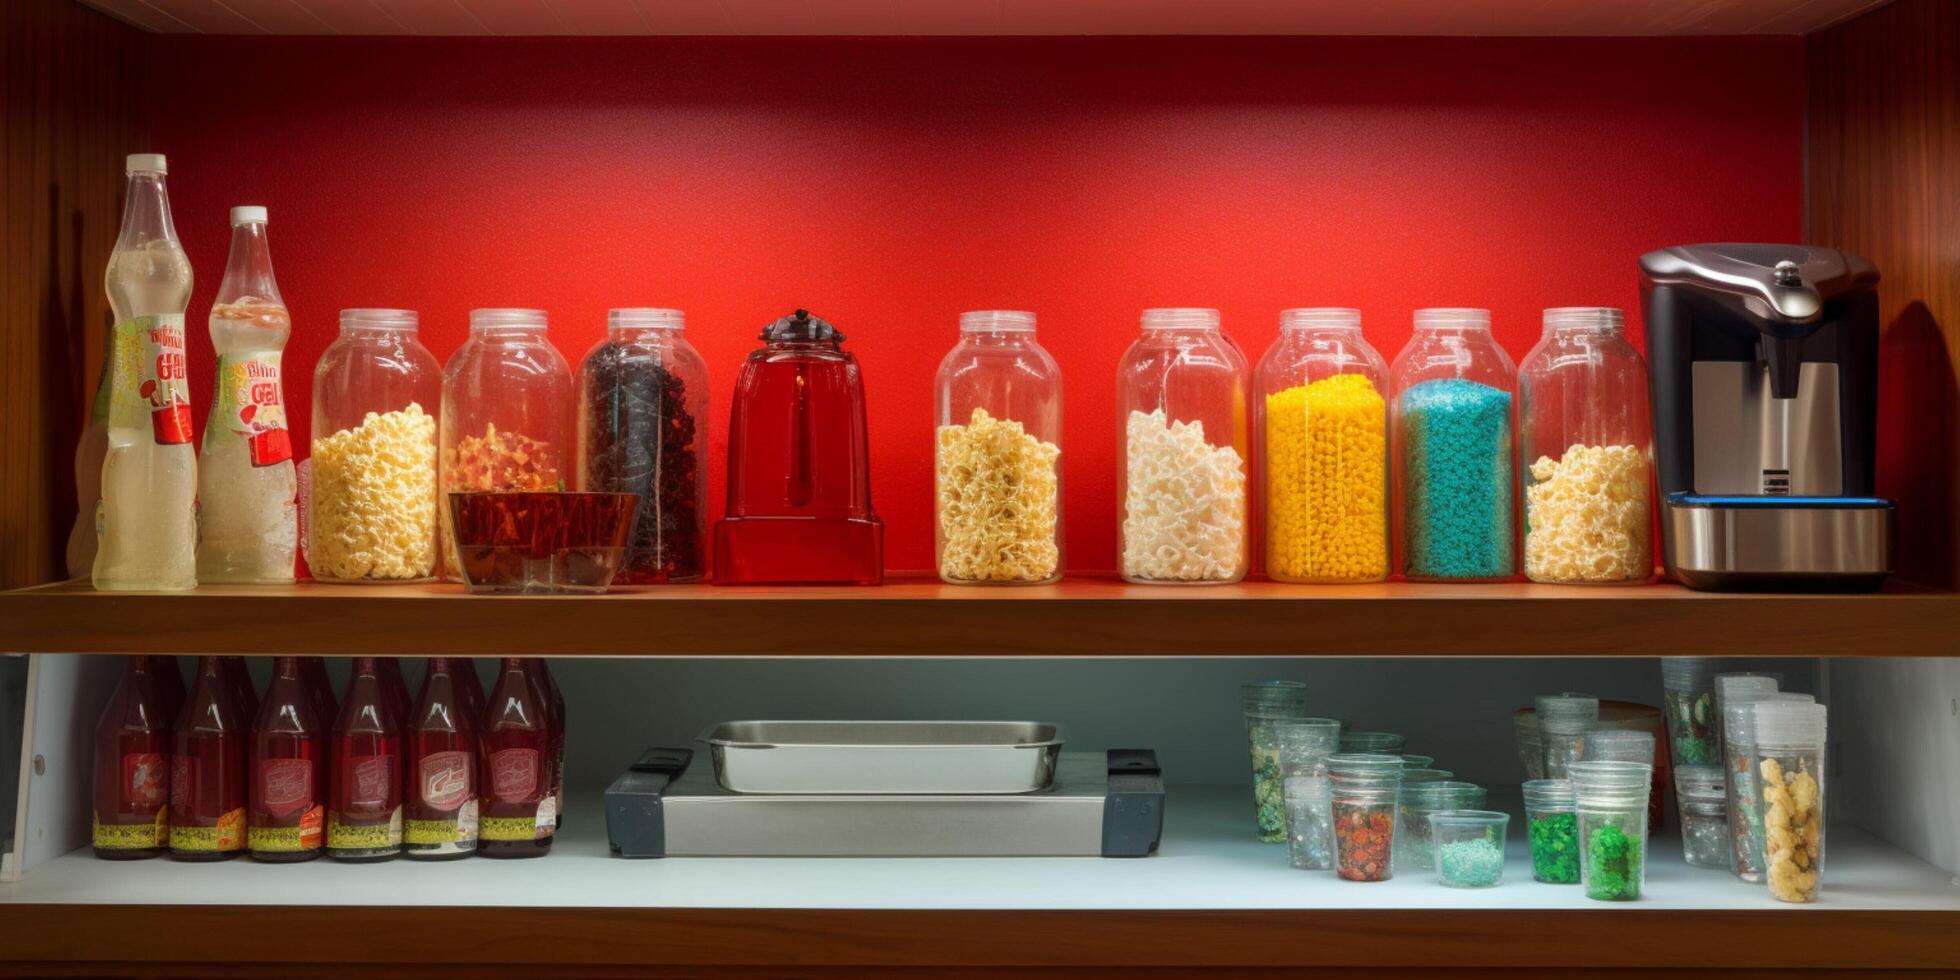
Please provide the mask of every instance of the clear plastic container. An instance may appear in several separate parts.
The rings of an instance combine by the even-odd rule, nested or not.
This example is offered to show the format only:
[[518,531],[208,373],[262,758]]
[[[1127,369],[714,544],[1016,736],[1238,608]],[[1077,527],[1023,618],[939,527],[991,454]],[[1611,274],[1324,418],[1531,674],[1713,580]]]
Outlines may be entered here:
[[1412,580],[1453,581],[1499,581],[1516,577],[1514,472],[1516,366],[1492,336],[1487,309],[1423,309],[1415,312],[1415,335],[1394,361],[1391,371],[1391,430],[1395,449],[1396,535],[1403,575]]
[[1569,769],[1575,795],[1578,820],[1581,878],[1587,898],[1604,901],[1630,901],[1640,899],[1644,886],[1648,831],[1648,804],[1653,767],[1633,762],[1577,761]]
[[1545,778],[1542,734],[1534,708],[1518,708],[1513,714],[1514,736],[1521,770],[1525,780],[1536,780]]
[[1272,680],[1243,685],[1241,693],[1242,708],[1249,747],[1253,781],[1256,832],[1261,841],[1275,844],[1285,840],[1283,771],[1280,762],[1279,731],[1275,723],[1307,719],[1306,684],[1296,681]]
[[1400,870],[1429,870],[1436,866],[1429,819],[1431,814],[1444,811],[1481,809],[1488,799],[1485,788],[1468,782],[1449,780],[1410,782],[1405,770],[1399,797],[1399,826],[1394,848],[1396,868]]
[[1522,792],[1534,881],[1556,884],[1577,884],[1581,880],[1576,797],[1572,782],[1565,779],[1536,779],[1523,782]]
[[1822,705],[1790,701],[1760,702],[1754,706],[1755,746],[1754,765],[1763,813],[1766,877],[1772,897],[1782,902],[1807,903],[1816,901],[1824,861],[1825,793],[1824,759],[1828,710]]
[[[1403,784],[1434,782],[1453,779],[1455,775],[1452,771],[1430,767],[1420,767],[1405,764],[1402,774]],[[1408,757],[1404,757],[1406,763]]]
[[1552,779],[1565,778],[1570,764],[1582,758],[1586,733],[1597,727],[1599,719],[1599,703],[1597,698],[1569,695],[1539,696],[1534,700],[1544,755],[1544,777]]
[[1585,734],[1580,758],[1587,761],[1628,761],[1654,765],[1656,741],[1652,732],[1632,730],[1596,729]]
[[1062,387],[1059,366],[1035,338],[1035,314],[1018,311],[974,311],[961,314],[959,342],[940,363],[935,383],[935,557],[940,578],[953,584],[1044,584],[1059,580],[1063,570],[1061,490]]
[[1766,852],[1764,820],[1755,755],[1754,707],[1759,703],[1769,701],[1813,702],[1814,698],[1807,694],[1755,690],[1741,693],[1731,692],[1724,700],[1724,747],[1725,787],[1731,831],[1733,870],[1743,881],[1760,881],[1766,869]]
[[1661,659],[1663,683],[1664,711],[1672,763],[1677,766],[1716,766],[1720,766],[1719,716],[1715,709],[1713,684],[1716,662],[1713,658],[1695,657],[1665,657]]
[[442,509],[439,526],[443,542],[444,579],[461,581],[449,495],[454,493],[561,492],[570,486],[574,459],[573,390],[569,365],[547,338],[547,313],[538,309],[477,309],[470,312],[470,336],[451,357],[444,370],[440,426]]
[[706,578],[706,465],[708,382],[706,363],[685,336],[683,311],[651,308],[610,309],[606,337],[585,356],[578,378],[579,490],[637,495],[637,515],[623,562],[613,580],[615,584],[689,583]]
[[1368,753],[1340,753],[1328,759],[1335,836],[1336,870],[1340,877],[1354,881],[1385,881],[1393,876],[1393,851],[1398,818],[1401,766],[1398,757]]
[[1378,753],[1399,755],[1406,744],[1406,737],[1398,733],[1375,731],[1356,731],[1343,733],[1339,740],[1339,751],[1345,753]]
[[1427,818],[1433,843],[1439,883],[1447,887],[1468,888],[1493,887],[1502,883],[1505,859],[1505,843],[1510,817],[1507,813],[1478,809],[1432,812]]
[[1685,862],[1693,866],[1729,870],[1733,863],[1723,767],[1719,765],[1677,766],[1674,776]]
[[1247,462],[1249,454],[1246,412],[1247,365],[1241,350],[1220,331],[1218,311],[1210,309],[1152,309],[1143,311],[1140,336],[1123,355],[1118,372],[1119,414],[1123,437],[1119,473],[1119,553],[1122,578],[1135,583],[1216,584],[1240,581],[1249,567]]
[[1297,775],[1324,775],[1326,771],[1326,760],[1337,752],[1340,727],[1339,721],[1323,718],[1300,718],[1274,721],[1270,723],[1277,744],[1281,774],[1285,777]]
[[1728,698],[1753,693],[1772,693],[1780,690],[1781,676],[1775,673],[1763,672],[1726,672],[1715,674],[1712,681],[1715,726],[1712,734],[1720,751],[1724,747],[1725,702]]
[[1290,866],[1306,870],[1331,870],[1334,866],[1334,847],[1331,779],[1326,775],[1303,775],[1286,776],[1284,787]]
[[1431,768],[1435,760],[1432,756],[1404,752],[1400,753],[1405,765],[1405,771],[1416,769]]
[[1520,365],[1518,376],[1521,455],[1525,519],[1524,560],[1526,577],[1537,582],[1577,584],[1632,584],[1648,582],[1654,575],[1651,520],[1652,447],[1646,364],[1624,335],[1622,311],[1614,308],[1572,307],[1545,310],[1541,339]]
[[1358,309],[1313,308],[1282,311],[1280,335],[1257,366],[1255,408],[1261,458],[1261,511],[1265,516],[1264,561],[1267,576],[1281,582],[1338,583],[1382,581],[1389,573],[1387,371],[1382,357],[1364,340]]

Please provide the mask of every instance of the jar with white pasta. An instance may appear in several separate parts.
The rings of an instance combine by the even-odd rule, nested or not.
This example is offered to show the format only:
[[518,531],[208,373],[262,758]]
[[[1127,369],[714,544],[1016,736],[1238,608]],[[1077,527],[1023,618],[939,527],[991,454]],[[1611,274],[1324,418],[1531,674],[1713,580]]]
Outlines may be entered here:
[[1021,311],[971,311],[960,315],[960,340],[940,364],[935,383],[935,555],[940,578],[953,584],[1043,584],[1059,580],[1063,565],[1061,505],[1061,376],[1056,362],[1035,338],[1035,314]]
[[1545,310],[1542,337],[1520,366],[1521,467],[1524,487],[1525,573],[1532,581],[1573,584],[1634,584],[1647,582],[1655,572],[1651,550],[1651,486],[1652,454],[1647,375],[1644,361],[1625,336],[1620,309],[1574,307]]
[[315,372],[312,404],[308,512],[305,558],[316,581],[401,582],[428,580],[434,575],[437,552],[437,423],[442,381],[439,364],[418,339],[418,315],[410,310],[352,309],[341,311],[339,334],[322,355]]
[[1135,583],[1215,584],[1239,581],[1249,565],[1248,489],[1247,362],[1239,347],[1221,332],[1217,309],[1145,309],[1139,336],[1122,358],[1118,376],[1120,426],[1119,565],[1123,579]]

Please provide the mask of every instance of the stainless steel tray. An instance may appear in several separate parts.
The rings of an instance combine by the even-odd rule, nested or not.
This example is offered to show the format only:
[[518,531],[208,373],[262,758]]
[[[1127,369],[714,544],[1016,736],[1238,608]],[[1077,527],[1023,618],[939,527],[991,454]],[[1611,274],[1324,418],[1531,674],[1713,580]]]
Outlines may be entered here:
[[701,736],[710,748],[717,782],[725,789],[741,793],[812,794],[1025,794],[1049,788],[1064,738],[1057,725],[1029,722],[948,721],[736,721],[719,724]]

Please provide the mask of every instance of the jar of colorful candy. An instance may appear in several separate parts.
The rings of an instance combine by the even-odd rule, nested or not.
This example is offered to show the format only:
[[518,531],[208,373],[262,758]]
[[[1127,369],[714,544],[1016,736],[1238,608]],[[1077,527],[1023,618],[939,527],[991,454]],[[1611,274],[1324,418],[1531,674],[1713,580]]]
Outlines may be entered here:
[[1415,312],[1415,334],[1391,366],[1391,430],[1395,447],[1396,527],[1403,575],[1414,580],[1493,581],[1515,576],[1514,476],[1516,366],[1492,336],[1487,309],[1423,309]]

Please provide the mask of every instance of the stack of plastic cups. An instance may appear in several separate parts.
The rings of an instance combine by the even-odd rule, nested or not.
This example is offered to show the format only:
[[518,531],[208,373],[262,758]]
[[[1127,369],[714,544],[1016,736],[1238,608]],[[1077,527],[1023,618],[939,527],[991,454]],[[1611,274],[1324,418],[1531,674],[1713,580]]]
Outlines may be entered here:
[[1405,787],[1411,784],[1448,780],[1454,778],[1454,773],[1448,770],[1416,767],[1405,765],[1402,776],[1402,782]]
[[1581,756],[1584,761],[1623,761],[1640,762],[1652,766],[1655,758],[1655,738],[1651,732],[1630,730],[1595,730],[1587,734]]
[[1578,829],[1575,791],[1570,780],[1527,780],[1522,787],[1528,839],[1535,881],[1556,884],[1577,884],[1580,880]]
[[1731,832],[1731,845],[1734,871],[1743,881],[1762,881],[1766,868],[1763,809],[1756,765],[1755,707],[1765,702],[1814,703],[1814,696],[1800,693],[1752,690],[1744,693],[1731,692],[1724,698],[1724,730],[1723,734],[1726,794]]
[[1376,753],[1338,753],[1327,760],[1334,821],[1336,870],[1340,877],[1354,881],[1384,881],[1392,878],[1392,857],[1397,818],[1398,800],[1403,764],[1398,756]]
[[1432,756],[1409,753],[1404,752],[1400,754],[1405,763],[1405,771],[1413,769],[1426,768],[1431,768],[1436,760]]
[[1289,849],[1289,862],[1295,869],[1324,870],[1333,868],[1331,788],[1326,771],[1326,759],[1335,752],[1341,723],[1332,719],[1308,718],[1270,723],[1276,733],[1285,804],[1285,827]]
[[1280,767],[1277,734],[1272,722],[1306,719],[1306,684],[1296,681],[1272,680],[1242,686],[1242,707],[1249,746],[1254,783],[1255,825],[1260,841],[1275,843],[1286,841],[1283,773]]
[[1581,758],[1586,733],[1598,726],[1599,714],[1598,699],[1590,696],[1561,694],[1556,696],[1540,696],[1534,700],[1545,760],[1544,778],[1566,778],[1568,766]]
[[1395,867],[1399,870],[1430,870],[1435,868],[1435,854],[1431,838],[1430,814],[1454,810],[1481,810],[1487,802],[1487,790],[1472,783],[1450,780],[1408,783],[1406,770],[1399,799],[1399,826],[1394,848]]
[[1664,694],[1663,714],[1670,745],[1670,758],[1674,766],[1720,765],[1719,715],[1714,704],[1714,678],[1717,662],[1714,658],[1694,657],[1661,657]]
[[1770,693],[1780,690],[1780,680],[1777,675],[1760,672],[1728,672],[1715,675],[1712,684],[1714,694],[1715,726],[1712,734],[1718,751],[1722,753],[1717,762],[1727,761],[1724,730],[1726,722],[1724,707],[1729,697],[1758,693]]
[[1395,733],[1375,731],[1363,731],[1342,733],[1339,743],[1339,751],[1343,753],[1373,753],[1401,755],[1406,742],[1405,736]]
[[1492,887],[1501,883],[1504,863],[1504,846],[1510,815],[1502,812],[1468,809],[1432,813],[1427,818],[1434,844],[1439,883],[1447,887],[1472,888]]
[[1723,767],[1718,764],[1675,767],[1674,776],[1685,860],[1690,866],[1731,870],[1733,863]]
[[1642,763],[1609,761],[1577,761],[1568,766],[1578,814],[1581,879],[1587,898],[1605,901],[1631,901],[1639,898],[1643,889],[1647,840],[1647,812],[1653,767]]
[[1521,770],[1526,781],[1544,779],[1544,754],[1542,736],[1535,709],[1518,709],[1513,713],[1514,731]]
[[1766,877],[1772,897],[1780,901],[1804,903],[1816,901],[1824,856],[1824,758],[1828,710],[1822,705],[1789,701],[1759,702],[1754,709],[1755,748],[1754,767],[1763,810]]

